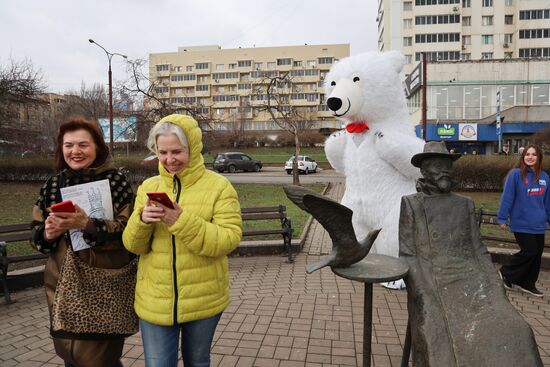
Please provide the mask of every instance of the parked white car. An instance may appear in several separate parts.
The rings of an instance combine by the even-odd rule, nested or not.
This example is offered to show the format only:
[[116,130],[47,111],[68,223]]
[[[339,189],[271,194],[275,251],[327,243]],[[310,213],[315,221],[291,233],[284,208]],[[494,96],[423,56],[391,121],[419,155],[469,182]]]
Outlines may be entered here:
[[[307,156],[300,155],[297,160],[298,168],[298,172],[307,174],[311,173],[316,173],[318,165],[316,161]],[[288,174],[292,174],[292,170],[294,157],[293,155],[285,164],[285,169]]]

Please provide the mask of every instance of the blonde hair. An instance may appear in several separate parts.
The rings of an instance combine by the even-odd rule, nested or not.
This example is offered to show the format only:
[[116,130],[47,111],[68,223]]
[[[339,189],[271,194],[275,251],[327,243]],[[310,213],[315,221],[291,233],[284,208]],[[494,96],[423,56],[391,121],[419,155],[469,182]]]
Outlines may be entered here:
[[189,147],[188,141],[183,129],[179,126],[169,121],[165,121],[165,122],[155,125],[150,131],[147,142],[147,148],[153,153],[157,154],[157,142],[158,136],[163,135],[167,135],[174,134],[178,139],[183,147]]

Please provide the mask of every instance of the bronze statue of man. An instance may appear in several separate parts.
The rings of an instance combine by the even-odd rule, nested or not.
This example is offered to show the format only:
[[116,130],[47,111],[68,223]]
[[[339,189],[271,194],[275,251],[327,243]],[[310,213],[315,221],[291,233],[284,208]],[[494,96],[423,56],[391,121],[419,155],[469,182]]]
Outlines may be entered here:
[[524,367],[543,366],[531,328],[510,303],[485,246],[481,241],[474,211],[474,202],[469,198],[452,193],[452,164],[461,155],[449,153],[444,142],[427,142],[423,152],[412,156],[411,164],[419,168],[423,177],[417,181],[418,193],[402,197],[399,227],[400,257],[408,263],[410,269],[405,281],[407,286],[410,334],[412,345],[413,366],[497,366]]

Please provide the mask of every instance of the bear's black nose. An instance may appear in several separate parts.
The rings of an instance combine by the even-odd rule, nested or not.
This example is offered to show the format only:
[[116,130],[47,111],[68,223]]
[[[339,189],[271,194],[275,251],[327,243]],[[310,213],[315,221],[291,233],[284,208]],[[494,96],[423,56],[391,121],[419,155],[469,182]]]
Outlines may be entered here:
[[342,105],[342,102],[340,98],[334,97],[330,97],[327,101],[328,108],[333,111],[336,111],[340,109]]

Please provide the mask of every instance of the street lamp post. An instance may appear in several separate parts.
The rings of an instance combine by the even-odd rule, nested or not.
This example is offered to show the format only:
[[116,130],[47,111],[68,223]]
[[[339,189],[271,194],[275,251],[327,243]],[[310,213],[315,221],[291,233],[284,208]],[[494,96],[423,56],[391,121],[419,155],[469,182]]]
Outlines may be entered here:
[[108,93],[109,103],[109,125],[110,137],[109,146],[110,152],[114,157],[114,151],[113,116],[112,93],[112,78],[111,61],[113,56],[120,56],[127,60],[127,56],[119,53],[112,53],[108,51],[102,46],[96,42],[92,39],[89,39],[89,42],[96,45],[102,49],[106,54],[108,58],[109,65],[108,72],[108,85],[109,89]]

